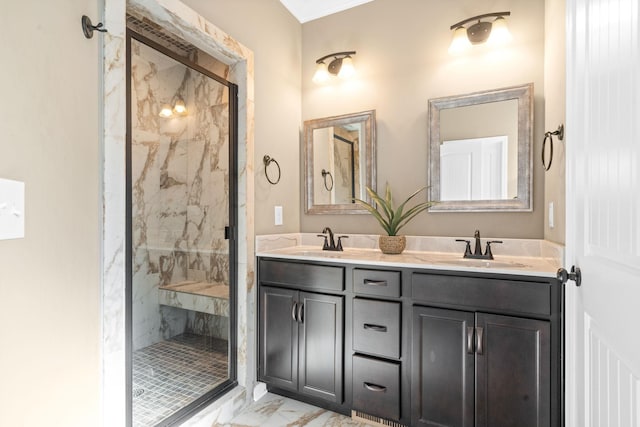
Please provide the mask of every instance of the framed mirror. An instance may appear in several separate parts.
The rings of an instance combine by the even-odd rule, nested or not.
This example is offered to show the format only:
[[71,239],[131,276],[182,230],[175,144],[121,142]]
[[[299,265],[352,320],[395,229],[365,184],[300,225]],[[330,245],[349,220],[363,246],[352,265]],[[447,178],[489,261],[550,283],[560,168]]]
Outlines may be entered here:
[[430,157],[428,178],[429,200],[438,201],[429,211],[532,211],[532,152],[533,130],[533,82],[524,85],[429,100],[429,149]]
[[367,186],[375,190],[376,180],[376,149],[375,110],[311,120],[304,122],[305,176],[305,212],[311,214],[362,214],[369,213],[352,199],[357,198],[371,202],[365,188]]

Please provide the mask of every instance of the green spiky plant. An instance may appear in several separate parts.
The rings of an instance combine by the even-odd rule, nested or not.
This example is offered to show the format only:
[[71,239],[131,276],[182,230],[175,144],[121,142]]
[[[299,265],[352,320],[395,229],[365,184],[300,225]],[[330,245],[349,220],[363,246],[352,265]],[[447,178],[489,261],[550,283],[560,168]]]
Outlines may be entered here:
[[391,189],[387,182],[384,199],[370,188],[366,186],[366,191],[377,206],[375,206],[361,199],[353,199],[360,204],[374,216],[389,236],[397,236],[398,231],[408,223],[412,219],[421,212],[433,206],[434,202],[429,201],[420,203],[405,211],[404,210],[408,202],[421,192],[427,188],[426,186],[419,189],[412,194],[394,210]]

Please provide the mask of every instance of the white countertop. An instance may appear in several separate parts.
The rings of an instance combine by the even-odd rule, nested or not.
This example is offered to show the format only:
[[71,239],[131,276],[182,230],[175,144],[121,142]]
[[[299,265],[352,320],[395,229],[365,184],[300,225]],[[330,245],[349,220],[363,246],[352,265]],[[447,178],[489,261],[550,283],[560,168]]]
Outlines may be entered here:
[[[455,242],[455,238],[441,237],[407,236],[407,250],[398,255],[385,255],[377,247],[377,236],[361,235],[348,235],[349,239],[343,241],[345,247],[344,251],[322,251],[321,239],[314,234],[300,233],[278,235],[258,236],[256,240],[256,255],[262,257],[359,264],[365,264],[373,266],[419,268],[439,270],[550,277],[555,277],[557,270],[562,266],[563,246],[542,240],[530,239],[499,239],[504,241],[503,246],[492,246],[495,260],[463,259],[464,244]],[[483,247],[486,240],[482,239]],[[310,241],[318,244],[309,244]],[[353,246],[347,246],[348,242]]]

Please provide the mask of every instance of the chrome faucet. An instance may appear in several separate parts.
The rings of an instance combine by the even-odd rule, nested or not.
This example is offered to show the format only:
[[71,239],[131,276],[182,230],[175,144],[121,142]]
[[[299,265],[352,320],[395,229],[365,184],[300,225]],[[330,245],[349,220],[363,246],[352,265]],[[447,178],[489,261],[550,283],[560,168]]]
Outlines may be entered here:
[[476,229],[474,235],[475,243],[474,253],[471,252],[471,244],[470,240],[462,239],[456,239],[457,242],[465,242],[466,244],[465,251],[463,256],[464,258],[479,259],[487,259],[491,260],[494,259],[491,249],[491,243],[502,243],[504,242],[499,240],[487,241],[486,246],[485,252],[483,255],[481,244],[480,231]]
[[[334,233],[329,227],[325,227],[322,232],[324,234],[318,234],[317,237],[324,237],[323,250],[336,251],[343,251],[343,248],[341,238],[348,238],[348,236],[338,236],[337,245],[334,239]],[[328,237],[327,235],[328,232]]]

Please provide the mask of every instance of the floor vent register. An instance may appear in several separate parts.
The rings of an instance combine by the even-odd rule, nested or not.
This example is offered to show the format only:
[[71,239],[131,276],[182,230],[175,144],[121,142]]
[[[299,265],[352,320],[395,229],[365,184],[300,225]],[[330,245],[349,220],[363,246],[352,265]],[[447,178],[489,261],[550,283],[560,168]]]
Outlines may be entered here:
[[367,423],[371,425],[378,426],[401,427],[408,427],[403,424],[399,423],[395,421],[389,420],[376,416],[368,414],[363,412],[352,410],[351,413],[351,418],[356,421],[359,421]]

